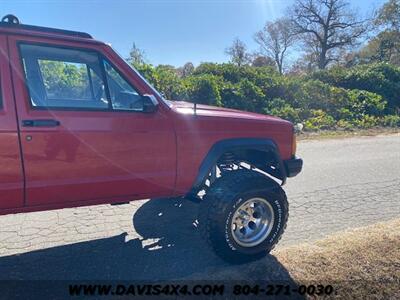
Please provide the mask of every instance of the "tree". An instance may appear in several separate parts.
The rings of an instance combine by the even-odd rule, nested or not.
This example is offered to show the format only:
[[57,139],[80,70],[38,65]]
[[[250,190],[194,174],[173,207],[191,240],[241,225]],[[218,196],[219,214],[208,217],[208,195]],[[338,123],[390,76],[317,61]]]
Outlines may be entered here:
[[369,41],[368,45],[363,48],[360,53],[361,60],[368,62],[372,61],[389,62],[396,65],[400,65],[400,0],[389,0],[376,12],[373,24],[377,26],[381,29],[383,29],[378,35]]
[[391,30],[400,31],[400,0],[390,0],[384,4],[377,12],[375,17],[374,24],[378,26],[383,26],[387,29]]
[[231,46],[226,49],[225,52],[229,57],[230,55],[230,61],[235,64],[239,66],[245,65],[250,63],[251,59],[251,55],[247,52],[247,47],[244,42],[243,42],[237,38],[233,41],[233,42]]
[[144,64],[146,61],[145,54],[144,50],[141,49],[137,47],[137,46],[134,42],[133,44],[129,54],[128,62],[135,66]]
[[194,63],[188,62],[181,67],[176,70],[179,72],[180,77],[186,77],[192,74],[195,68],[193,64]]
[[343,49],[355,46],[367,30],[365,21],[359,19],[355,13],[351,11],[349,4],[346,0],[296,0],[291,12],[291,19],[296,31],[301,37],[305,46],[314,53],[317,60],[317,65],[319,69],[324,69],[332,62],[338,60],[338,52]]
[[304,75],[312,72],[316,70],[317,69],[316,62],[315,54],[312,52],[306,52],[305,54],[300,57],[292,64],[287,72],[287,75],[293,75],[291,76],[298,75]]
[[273,59],[267,56],[261,55],[255,55],[253,60],[251,64],[254,67],[266,67],[264,66],[272,67],[276,68],[276,65]]
[[400,32],[398,31],[385,30],[381,32],[375,37],[370,40],[367,45],[360,50],[357,54],[360,63],[383,62],[388,62],[395,65],[400,65]]
[[274,60],[280,74],[283,74],[284,60],[288,54],[289,49],[294,43],[296,39],[296,35],[293,29],[291,20],[286,19],[279,19],[274,22],[267,22],[263,29],[256,33],[254,37],[255,40],[259,45],[263,53],[264,53],[268,56]]

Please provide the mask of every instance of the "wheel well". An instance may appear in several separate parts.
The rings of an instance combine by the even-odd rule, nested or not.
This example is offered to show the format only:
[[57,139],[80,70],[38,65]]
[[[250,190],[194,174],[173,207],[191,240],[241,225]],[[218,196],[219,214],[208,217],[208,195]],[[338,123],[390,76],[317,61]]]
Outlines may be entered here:
[[232,164],[245,163],[251,168],[260,170],[282,181],[283,185],[286,180],[286,173],[279,152],[277,145],[271,139],[262,139],[244,138],[242,139],[232,139],[220,141],[214,144],[200,166],[198,175],[190,193],[191,194],[196,194],[204,184],[212,169],[216,166],[220,168],[228,167]]
[[248,164],[250,168],[255,168],[267,173],[281,180],[283,179],[281,173],[282,172],[278,172],[279,168],[279,162],[276,158],[276,154],[271,151],[262,150],[258,149],[253,149],[249,148],[251,149],[228,150],[222,154],[218,160],[216,165],[238,164],[243,163]]

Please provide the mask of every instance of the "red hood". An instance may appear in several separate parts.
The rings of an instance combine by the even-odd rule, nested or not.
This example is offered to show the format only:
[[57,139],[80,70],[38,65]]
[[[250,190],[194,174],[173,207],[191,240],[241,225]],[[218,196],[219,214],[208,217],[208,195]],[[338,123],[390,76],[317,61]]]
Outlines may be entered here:
[[[218,117],[222,117],[242,119],[246,119],[264,121],[273,121],[288,122],[284,120],[277,117],[249,112],[242,111],[234,109],[212,106],[200,104],[197,104],[196,109],[196,115],[203,116]],[[171,101],[172,108],[179,113],[185,114],[194,115],[194,104],[189,102],[181,101]]]

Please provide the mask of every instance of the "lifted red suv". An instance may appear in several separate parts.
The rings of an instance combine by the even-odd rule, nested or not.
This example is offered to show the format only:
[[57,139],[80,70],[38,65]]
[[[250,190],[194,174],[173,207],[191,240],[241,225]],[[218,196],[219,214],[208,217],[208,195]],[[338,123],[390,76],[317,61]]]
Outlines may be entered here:
[[19,24],[17,17],[8,14],[0,24],[0,81],[1,85],[0,116],[0,214],[6,214],[108,203],[119,203],[142,198],[183,196],[200,201],[199,227],[216,253],[227,260],[240,261],[265,255],[276,244],[283,232],[288,218],[288,205],[285,194],[280,185],[301,171],[303,161],[295,157],[296,143],[292,124],[279,118],[229,109],[166,100],[106,44],[95,40],[85,33]]

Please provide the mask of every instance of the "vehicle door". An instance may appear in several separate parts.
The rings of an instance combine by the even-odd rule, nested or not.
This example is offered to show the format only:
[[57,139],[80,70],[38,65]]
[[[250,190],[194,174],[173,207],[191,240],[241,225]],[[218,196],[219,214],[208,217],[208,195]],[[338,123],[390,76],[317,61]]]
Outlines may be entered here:
[[13,89],[10,74],[10,67],[8,55],[7,39],[5,35],[0,34],[0,214],[2,209],[7,209],[18,208],[24,205],[23,188],[23,172],[20,152],[16,114],[15,109]]
[[20,133],[26,180],[26,201],[28,205],[44,205],[54,203],[73,203],[78,201],[93,202],[112,202],[124,199],[137,199],[152,196],[167,196],[173,192],[176,173],[176,145],[173,125],[168,115],[168,109],[162,105],[154,112],[145,112],[142,95],[148,91],[134,72],[127,69],[124,62],[104,45],[90,40],[81,42],[48,39],[39,37],[11,36],[9,40],[14,82],[15,86]]

